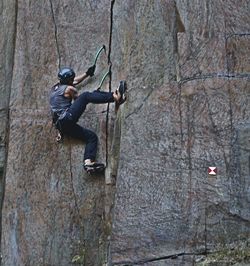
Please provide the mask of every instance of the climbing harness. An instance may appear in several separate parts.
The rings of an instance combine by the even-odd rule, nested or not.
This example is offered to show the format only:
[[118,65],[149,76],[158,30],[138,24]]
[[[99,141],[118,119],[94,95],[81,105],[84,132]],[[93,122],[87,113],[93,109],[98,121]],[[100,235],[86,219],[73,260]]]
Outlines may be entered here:
[[65,118],[66,112],[66,110],[62,115],[58,116],[58,114],[54,113],[52,113],[52,120],[54,127],[55,128],[57,133],[56,136],[56,142],[58,143],[62,143],[63,141],[63,134],[62,132],[60,120],[62,120],[64,116]]
[[62,143],[63,141],[63,134],[61,130],[61,127],[59,119],[58,119],[55,125],[55,128],[57,132],[56,141],[58,143]]

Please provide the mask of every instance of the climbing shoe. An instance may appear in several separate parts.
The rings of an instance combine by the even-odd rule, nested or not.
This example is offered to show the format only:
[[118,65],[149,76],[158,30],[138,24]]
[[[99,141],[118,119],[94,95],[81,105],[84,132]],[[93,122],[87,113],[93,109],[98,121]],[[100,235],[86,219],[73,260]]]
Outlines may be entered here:
[[126,100],[125,91],[126,93],[127,87],[126,81],[122,80],[121,82],[120,80],[119,88],[117,90],[117,94],[121,94],[119,95],[121,96],[118,102],[119,105],[123,104]]
[[86,172],[90,174],[93,173],[99,173],[104,171],[105,167],[105,165],[101,163],[93,162],[86,162],[88,163],[84,163],[84,168]]

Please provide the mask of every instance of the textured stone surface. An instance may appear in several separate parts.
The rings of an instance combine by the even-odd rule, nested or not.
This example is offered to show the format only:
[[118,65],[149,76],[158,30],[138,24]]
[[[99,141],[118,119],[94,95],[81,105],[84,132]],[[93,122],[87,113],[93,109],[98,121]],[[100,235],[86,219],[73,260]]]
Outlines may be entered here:
[[[124,109],[121,137],[121,151],[118,173],[111,248],[112,261],[114,265],[132,264],[143,260],[146,266],[153,262],[157,265],[174,265],[171,259],[158,261],[157,259],[177,254],[198,254],[208,250],[215,250],[219,244],[226,244],[249,238],[250,231],[249,212],[249,133],[249,92],[249,62],[248,58],[249,38],[249,2],[243,1],[236,7],[234,1],[176,1],[176,7],[172,1],[149,1],[136,5],[133,0],[125,3],[117,3],[116,9],[117,20],[113,26],[119,28],[118,40],[124,37],[122,47],[115,39],[114,45],[118,50],[126,72],[131,89],[129,93],[129,101]],[[218,174],[216,178],[208,177],[208,166],[218,166]],[[178,26],[181,21],[186,32],[178,32]],[[174,16],[174,7],[179,12],[179,18]],[[193,265],[191,260],[186,260],[186,265]],[[176,265],[184,265],[180,260]]]
[[[5,25],[11,25],[0,30],[1,63],[1,92],[4,96],[0,101],[0,148],[4,143],[1,139],[9,139],[7,162],[4,149],[0,150],[0,167],[6,165],[5,196],[3,210],[1,249],[3,265],[37,265],[64,266],[73,265],[72,260],[78,254],[78,264],[94,266],[105,265],[150,265],[155,266],[192,265],[203,259],[204,253],[215,251],[230,244],[243,242],[250,237],[250,170],[249,165],[250,137],[249,80],[250,76],[249,49],[250,34],[249,1],[198,1],[194,0],[96,1],[7,1],[1,0],[1,21]],[[47,99],[49,87],[55,83],[58,66],[71,65],[77,71],[85,71],[92,63],[95,52],[102,44],[106,45],[112,64],[112,89],[116,87],[119,79],[127,79],[129,88],[128,101],[116,115],[111,104],[107,122],[107,106],[88,107],[80,123],[93,130],[100,136],[99,159],[108,162],[106,176],[91,177],[83,173],[82,164],[83,145],[66,138],[64,145],[57,145],[54,139],[55,133],[51,126]],[[84,88],[93,90],[108,68],[106,55],[102,54],[98,63],[96,74]],[[218,177],[209,177],[207,171],[209,166],[218,166]],[[110,40],[110,24],[112,15],[112,35]],[[109,90],[108,80],[103,88]],[[10,106],[9,118],[5,109]]]
[[[7,153],[8,139],[8,129],[9,107],[9,102],[11,87],[13,62],[15,41],[16,8],[15,1],[1,1],[0,6],[0,21],[2,26],[0,30],[0,60],[1,64],[0,71],[0,77],[1,82],[0,87],[0,144],[0,195],[1,207],[2,205],[4,192],[5,182],[5,174]],[[0,219],[2,223],[2,214]]]
[[[59,65],[70,65],[75,68],[76,72],[85,71],[92,64],[95,53],[103,43],[108,45],[109,31],[109,1],[81,2],[68,3],[60,1],[18,1],[16,8],[18,9],[16,32],[15,49],[14,67],[12,80],[8,81],[11,85],[9,146],[6,178],[5,197],[3,210],[2,247],[3,265],[72,265],[71,261],[75,255],[80,255],[80,261],[84,261],[85,265],[99,265],[104,259],[103,227],[104,197],[104,176],[92,177],[85,174],[82,166],[84,144],[66,140],[63,146],[55,143],[55,131],[51,128],[48,101],[49,88],[57,81],[57,70]],[[91,119],[90,113],[105,110],[107,106],[103,106],[96,109],[90,107],[81,123],[99,133],[105,114],[98,115]],[[107,58],[102,53],[96,72],[96,78],[83,88],[92,90],[98,84],[102,74],[107,69]],[[4,12],[14,14],[10,9],[11,2],[4,1]],[[6,48],[11,39],[3,32]],[[100,157],[105,160],[105,145],[104,150],[100,149]],[[10,85],[4,89],[10,91]],[[8,17],[3,21],[8,22]]]

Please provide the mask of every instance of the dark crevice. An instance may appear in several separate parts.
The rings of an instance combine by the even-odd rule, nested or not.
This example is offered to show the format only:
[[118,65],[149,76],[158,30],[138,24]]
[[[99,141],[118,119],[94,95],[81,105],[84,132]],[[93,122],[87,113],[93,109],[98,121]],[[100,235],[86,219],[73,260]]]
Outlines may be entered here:
[[110,27],[109,42],[108,60],[108,63],[111,64],[111,54],[112,42],[112,38],[113,22],[113,9],[115,2],[115,0],[111,0],[110,15]]
[[58,70],[61,66],[61,57],[59,45],[58,36],[58,31],[56,22],[55,15],[53,7],[52,0],[49,0],[50,5],[51,9],[51,12],[54,25],[54,31],[56,46],[58,57]]
[[[113,22],[113,9],[115,1],[116,0],[112,0],[111,2],[110,13],[110,25],[109,40],[108,51],[108,55],[109,73],[109,92],[111,92],[112,88],[112,65],[111,58],[112,40]],[[109,118],[110,104],[109,102],[107,106],[106,121],[106,168],[108,165],[108,153],[109,147],[108,148],[109,141],[108,143],[109,135]]]
[[187,82],[195,80],[203,80],[211,78],[220,78],[237,79],[250,79],[250,73],[227,73],[219,72],[215,72],[213,73],[209,73],[200,75],[196,75],[189,77],[183,78],[177,83],[182,84],[187,83]]
[[120,265],[128,266],[137,265],[141,265],[147,263],[159,261],[164,260],[173,260],[179,258],[177,257],[190,256],[197,256],[210,254],[217,253],[215,252],[211,252],[204,251],[200,252],[196,252],[198,253],[192,252],[185,252],[174,254],[169,255],[156,258],[151,258],[135,261],[123,261],[111,264],[113,265],[111,266]]
[[[109,131],[109,124],[110,116],[109,118],[110,106],[109,102],[107,106],[106,117],[106,168],[107,170],[105,174],[105,179],[107,186],[105,186],[105,190],[106,198],[104,214],[105,214],[105,225],[104,232],[106,240],[105,251],[105,263],[110,266],[111,258],[110,252],[111,236],[110,238],[111,233],[111,229],[113,221],[112,217],[113,211],[115,192],[116,188],[111,181],[113,177],[114,159],[116,155],[115,151],[113,150],[113,146],[115,142],[116,134],[116,129],[119,125],[120,121],[115,121],[114,133],[112,137],[111,149],[110,152],[111,156],[109,157],[109,141],[110,136]],[[109,40],[107,60],[108,60],[109,70],[110,75],[109,80],[109,92],[113,91],[112,90],[112,66],[111,55],[112,49],[113,27],[113,11],[115,0],[111,0],[110,11],[110,25]],[[119,133],[119,139],[120,137],[120,131]]]
[[173,35],[174,41],[174,46],[175,62],[176,74],[174,78],[172,79],[179,81],[181,78],[181,74],[179,61],[180,57],[179,51],[178,34],[179,33],[183,33],[185,32],[185,28],[184,23],[183,23],[177,6],[175,1],[175,16],[174,33],[174,37]]
[[185,32],[185,27],[183,22],[182,22],[180,14],[178,8],[176,4],[176,1],[175,4],[175,10],[176,20],[177,28],[177,32]]
[[184,141],[183,126],[183,118],[182,103],[181,88],[181,84],[178,84],[178,103],[179,109],[180,125],[180,139],[181,147],[183,147]]

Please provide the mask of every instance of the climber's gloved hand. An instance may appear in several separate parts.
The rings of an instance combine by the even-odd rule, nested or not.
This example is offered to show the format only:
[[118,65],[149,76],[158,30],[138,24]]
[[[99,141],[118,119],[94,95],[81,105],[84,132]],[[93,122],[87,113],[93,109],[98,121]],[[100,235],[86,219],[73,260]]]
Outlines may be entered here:
[[89,75],[91,78],[94,74],[96,66],[94,65],[90,67],[89,67],[86,73],[88,77]]

